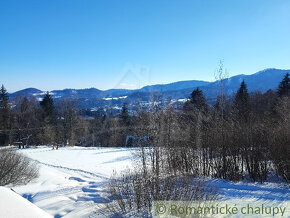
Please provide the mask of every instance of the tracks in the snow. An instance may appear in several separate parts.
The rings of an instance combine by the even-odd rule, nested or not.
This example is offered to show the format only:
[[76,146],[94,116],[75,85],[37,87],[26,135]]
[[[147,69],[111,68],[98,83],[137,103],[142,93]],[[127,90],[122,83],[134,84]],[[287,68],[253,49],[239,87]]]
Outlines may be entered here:
[[64,170],[76,172],[80,174],[91,175],[89,176],[94,177],[107,180],[110,179],[100,174],[94,173],[80,169],[71,168],[57,165],[50,164],[46,163],[33,159],[34,161],[38,163],[46,166]]

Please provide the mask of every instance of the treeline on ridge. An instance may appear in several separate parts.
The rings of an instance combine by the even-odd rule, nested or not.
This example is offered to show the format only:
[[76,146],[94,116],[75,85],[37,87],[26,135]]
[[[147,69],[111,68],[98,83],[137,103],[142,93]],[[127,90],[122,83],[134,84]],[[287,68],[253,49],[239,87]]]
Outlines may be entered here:
[[290,182],[290,84],[289,74],[286,74],[276,91],[270,90],[264,93],[248,93],[246,82],[242,82],[233,99],[229,99],[223,93],[222,87],[216,101],[215,105],[209,105],[201,90],[197,88],[192,92],[190,97],[181,110],[174,110],[169,103],[166,108],[161,108],[152,100],[152,112],[140,111],[134,115],[130,115],[125,104],[119,116],[109,116],[105,115],[89,118],[82,116],[73,102],[65,100],[56,106],[51,96],[48,92],[40,103],[33,99],[19,98],[14,106],[11,102],[3,85],[0,91],[0,145],[17,145],[21,148],[30,145],[46,145],[65,146],[70,145],[93,146],[139,146],[143,148],[150,148],[152,152],[153,169],[157,175],[163,171],[169,171],[173,174],[192,174],[204,176],[209,176],[237,181],[247,177],[254,181],[267,181],[271,175],[277,175],[286,181]]

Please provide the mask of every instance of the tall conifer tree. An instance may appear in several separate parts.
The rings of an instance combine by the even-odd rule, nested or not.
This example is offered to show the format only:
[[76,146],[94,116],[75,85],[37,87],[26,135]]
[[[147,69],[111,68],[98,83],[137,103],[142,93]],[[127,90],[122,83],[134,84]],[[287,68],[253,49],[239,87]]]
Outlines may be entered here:
[[10,108],[9,99],[7,91],[4,86],[5,85],[2,85],[0,91],[0,145],[5,145],[8,143],[9,139],[9,135],[8,130],[10,127]]
[[284,77],[282,81],[280,83],[278,89],[278,93],[279,97],[286,96],[288,96],[290,93],[290,82],[289,73],[287,73]]
[[203,93],[199,88],[196,88],[191,94],[189,101],[186,102],[184,106],[184,110],[186,111],[190,111],[196,109],[206,112],[208,109],[208,105]]
[[53,100],[49,92],[47,92],[44,97],[42,101],[40,102],[40,106],[41,106],[44,112],[44,117],[45,121],[49,123],[50,124],[55,124],[56,122],[56,112]]
[[250,110],[249,95],[246,84],[243,80],[235,96],[234,103],[234,111],[237,116],[238,120],[243,121],[247,121],[249,117]]

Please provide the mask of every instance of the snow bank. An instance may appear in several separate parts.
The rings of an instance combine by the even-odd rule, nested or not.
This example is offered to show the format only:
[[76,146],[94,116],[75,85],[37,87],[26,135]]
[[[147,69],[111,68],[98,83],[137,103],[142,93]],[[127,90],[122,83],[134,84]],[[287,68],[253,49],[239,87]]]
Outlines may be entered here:
[[53,216],[51,216],[41,209],[39,208],[11,190],[7,188],[3,187],[0,187],[0,217],[11,218],[40,218],[38,217],[45,218],[50,218]]

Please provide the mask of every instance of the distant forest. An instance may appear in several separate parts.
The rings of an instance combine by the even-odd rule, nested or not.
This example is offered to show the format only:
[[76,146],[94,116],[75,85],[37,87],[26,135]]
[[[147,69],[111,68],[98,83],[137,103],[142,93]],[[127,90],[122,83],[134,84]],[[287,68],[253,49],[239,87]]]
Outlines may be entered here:
[[62,100],[59,107],[56,107],[52,97],[48,92],[40,102],[32,98],[18,98],[15,105],[10,102],[6,89],[2,84],[0,92],[0,146],[16,145],[20,148],[35,145],[53,145],[56,149],[60,146],[136,146],[153,149],[153,170],[167,170],[174,174],[195,174],[205,176],[210,176],[237,181],[247,177],[254,181],[264,182],[273,174],[290,183],[290,80],[288,72],[278,86],[278,90],[269,90],[264,93],[258,92],[248,93],[247,84],[243,81],[231,102],[224,93],[222,78],[220,82],[219,94],[214,105],[209,105],[202,91],[198,88],[192,91],[189,100],[185,102],[182,110],[176,110],[169,104],[164,108],[159,107],[153,99],[151,103],[150,111],[139,110],[137,114],[130,114],[125,104],[123,106],[120,114],[116,116],[102,115],[91,117],[82,116],[82,112],[76,107],[73,101]]

